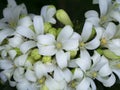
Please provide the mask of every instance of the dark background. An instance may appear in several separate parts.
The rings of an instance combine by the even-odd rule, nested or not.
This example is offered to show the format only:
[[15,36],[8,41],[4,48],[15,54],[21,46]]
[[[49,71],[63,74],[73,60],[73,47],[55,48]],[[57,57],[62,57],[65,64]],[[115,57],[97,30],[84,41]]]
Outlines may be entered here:
[[[41,7],[44,5],[51,5],[49,4],[55,5],[57,9],[64,9],[69,15],[74,24],[74,26],[75,24],[77,29],[83,28],[82,27],[84,23],[85,18],[84,17],[84,13],[89,10],[92,10],[93,9],[98,11],[99,13],[99,10],[98,5],[92,5],[92,0],[16,0],[17,4],[19,4],[24,3],[26,6],[29,13],[40,14]],[[96,89],[99,90],[120,90],[119,87],[120,89],[120,83],[117,82],[115,85],[109,88],[106,88],[102,86],[102,84],[96,81],[96,84],[98,88]],[[0,18],[4,17],[2,15],[3,8],[4,9],[7,5],[7,0],[0,0]],[[6,85],[1,85],[0,83],[0,90],[17,90],[14,88],[9,87],[9,85],[7,82]]]

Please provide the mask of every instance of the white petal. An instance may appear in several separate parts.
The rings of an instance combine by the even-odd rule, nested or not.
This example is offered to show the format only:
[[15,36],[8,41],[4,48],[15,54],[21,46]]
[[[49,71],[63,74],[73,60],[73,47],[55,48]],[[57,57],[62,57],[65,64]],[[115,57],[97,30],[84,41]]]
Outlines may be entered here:
[[45,73],[46,72],[47,73],[45,66],[40,62],[36,62],[38,63],[35,63],[34,68],[35,73],[38,78],[40,79]]
[[79,40],[81,37],[79,33],[74,32],[70,39],[72,39]]
[[50,34],[45,34],[47,35],[39,35],[37,38],[38,43],[39,43],[46,46],[47,45],[53,45],[55,42],[55,37],[54,36]]
[[105,31],[104,28],[98,27],[94,28],[96,29],[96,37],[100,39],[101,39],[102,36],[104,31]]
[[0,43],[3,43],[1,42],[9,36],[12,35],[14,31],[10,29],[4,29],[0,31]]
[[98,17],[98,13],[94,10],[90,10],[86,12],[85,15],[86,18],[94,17]]
[[89,38],[92,32],[92,25],[93,27],[92,23],[86,20],[85,25],[84,23],[83,29],[81,35],[82,38],[85,43]]
[[18,5],[16,3],[15,0],[7,0],[8,4],[8,7],[14,7]]
[[78,40],[72,39],[68,40],[63,43],[63,49],[67,50],[65,51],[72,50],[76,50],[77,49],[79,44]]
[[33,31],[28,28],[23,26],[19,26],[16,30],[16,32],[25,37],[26,37],[30,39],[34,39],[35,35]]
[[76,88],[76,90],[89,90],[90,85],[90,81],[86,78],[84,78]]
[[25,74],[25,75],[27,79],[28,80],[34,82],[38,81],[37,80],[36,76],[35,75],[34,71],[27,69],[26,73]]
[[59,34],[57,38],[57,41],[64,41],[68,39],[72,36],[73,32],[73,30],[71,26],[68,25],[64,27]]
[[24,54],[16,58],[14,62],[16,66],[24,66],[25,63],[27,59],[28,55],[29,54]]
[[25,69],[21,67],[17,68],[14,72],[14,73],[13,77],[15,81],[20,82],[24,81],[25,79],[24,75]]
[[34,16],[33,21],[34,26],[35,30],[35,31],[39,36],[39,34],[43,34],[44,32],[44,27],[43,18],[40,16]]
[[108,45],[108,48],[117,55],[120,56],[120,39],[114,39],[110,41]]
[[17,87],[18,90],[31,90],[30,87],[31,89],[31,84],[26,80],[22,81],[24,82],[19,82],[16,87]]
[[21,50],[23,54],[24,52],[24,54],[32,48],[36,46],[36,42],[34,41],[28,41],[24,42],[20,47],[20,51]]
[[56,54],[56,60],[59,67],[63,69],[63,68],[67,67],[68,63],[67,60],[68,62],[68,55],[70,54],[66,53],[62,52],[64,51],[58,51]]
[[88,52],[85,50],[81,50],[80,57],[81,58],[76,59],[76,62],[80,68],[84,71],[88,70],[90,68],[91,64],[90,56]]
[[24,42],[22,37],[17,35],[13,36],[15,37],[9,39],[9,45],[11,45],[13,47],[18,47]]
[[56,50],[54,45],[45,46],[38,44],[37,45],[39,49],[39,53],[42,55],[49,56],[55,55],[54,54],[58,51]]
[[111,76],[107,77],[102,77],[104,78],[99,77],[98,80],[103,83],[104,86],[109,87],[113,86],[115,84],[116,80],[115,76],[114,75],[113,73]]
[[108,4],[107,0],[99,0],[99,4],[100,12],[101,16],[105,15],[107,12],[108,8]]
[[14,81],[10,81],[9,79],[9,83],[11,87],[15,87],[17,83]]
[[9,50],[9,52],[8,52],[12,60],[13,59],[14,59],[17,54],[18,53],[14,50]]
[[72,74],[70,70],[66,68],[66,69],[63,70],[63,76],[66,82],[70,82],[72,78]]
[[13,65],[12,61],[8,60],[0,60],[0,68],[3,69],[9,69],[13,67]]
[[93,50],[99,47],[100,43],[100,41],[97,37],[95,38],[89,42],[87,43],[86,43],[85,47],[90,50]]
[[99,75],[105,77],[103,76],[107,76],[111,74],[112,72],[108,63],[104,64],[106,65],[103,65],[99,71]]
[[99,63],[101,57],[99,53],[96,51],[94,51],[94,54],[91,58],[93,63],[92,66],[94,66],[98,63]]
[[120,23],[120,13],[119,12],[114,10],[114,12],[113,10],[110,14],[110,16],[116,20]]
[[28,27],[32,25],[32,21],[30,17],[28,16],[24,16],[26,17],[20,18],[20,20],[18,22],[18,26],[21,26]]
[[74,79],[72,80],[77,79],[81,80],[83,77],[83,73],[81,69],[80,68],[76,68],[74,72],[73,78]]
[[5,76],[3,72],[0,72],[0,76],[1,82],[5,83],[7,81],[7,77]]
[[68,63],[68,67],[76,68],[78,65],[77,65],[75,60],[70,60]]
[[54,78],[56,81],[60,81],[64,80],[63,75],[63,73],[61,69],[57,67],[54,71]]
[[85,19],[90,22],[95,26],[99,26],[100,19],[98,18],[100,17],[92,17]]
[[115,36],[116,30],[116,25],[113,23],[109,23],[104,33],[103,32],[103,37],[104,37],[109,40],[109,39],[113,38],[114,34]]

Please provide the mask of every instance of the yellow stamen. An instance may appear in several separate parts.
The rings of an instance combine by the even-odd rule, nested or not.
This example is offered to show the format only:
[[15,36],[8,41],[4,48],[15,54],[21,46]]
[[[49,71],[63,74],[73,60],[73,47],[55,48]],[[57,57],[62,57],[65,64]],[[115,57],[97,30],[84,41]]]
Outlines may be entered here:
[[102,38],[101,41],[101,45],[106,45],[107,44],[107,40],[104,38]]
[[56,48],[59,49],[63,48],[62,47],[62,44],[59,42],[56,43]]
[[80,42],[80,47],[84,47],[85,45],[85,43],[84,42]]

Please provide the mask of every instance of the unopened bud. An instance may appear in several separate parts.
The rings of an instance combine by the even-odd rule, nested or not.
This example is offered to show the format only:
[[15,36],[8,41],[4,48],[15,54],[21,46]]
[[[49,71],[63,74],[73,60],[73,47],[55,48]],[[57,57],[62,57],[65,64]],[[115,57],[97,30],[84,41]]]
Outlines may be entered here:
[[67,13],[62,9],[58,10],[57,9],[56,16],[56,17],[62,24],[67,25],[71,25],[73,28],[73,24]]

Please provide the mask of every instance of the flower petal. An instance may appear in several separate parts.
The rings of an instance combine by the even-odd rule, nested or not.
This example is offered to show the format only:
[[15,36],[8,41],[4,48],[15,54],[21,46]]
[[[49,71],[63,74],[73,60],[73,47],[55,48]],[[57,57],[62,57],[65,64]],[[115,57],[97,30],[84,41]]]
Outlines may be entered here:
[[44,32],[44,25],[42,16],[34,16],[33,21],[34,26],[35,30],[35,31],[37,34],[37,35],[45,33]]
[[16,30],[17,33],[21,35],[30,39],[34,39],[35,35],[33,31],[28,28],[23,26],[19,26]]
[[20,18],[20,20],[18,22],[18,26],[21,26],[28,27],[32,25],[32,21],[30,17],[31,16],[26,16],[22,18]]
[[9,69],[13,67],[13,63],[9,60],[0,60],[0,69]]
[[29,69],[28,68],[25,74],[26,79],[30,81],[35,82],[37,81],[37,79],[35,75],[34,71],[33,71]]
[[93,50],[99,47],[100,43],[100,40],[98,38],[94,38],[94,39],[87,43],[86,43],[85,47],[90,50]]
[[104,37],[109,40],[109,39],[113,38],[114,34],[115,36],[116,30],[116,25],[113,23],[109,23],[104,33],[103,32],[103,37]]
[[14,62],[16,66],[24,66],[28,56],[28,54],[24,54],[20,56],[15,59]]
[[8,7],[14,7],[18,5],[16,3],[15,0],[7,0],[8,4]]
[[92,23],[86,20],[84,25],[83,28],[81,35],[82,38],[85,43],[89,38],[92,32],[92,25],[93,27]]
[[83,73],[81,69],[80,68],[76,68],[74,72],[73,78],[74,79],[72,80],[77,79],[81,80],[83,77]]
[[32,48],[36,46],[36,42],[34,41],[28,41],[24,42],[20,47],[20,51],[21,50],[23,54],[24,52],[24,54]]
[[18,53],[14,50],[9,50],[8,52],[12,60],[13,59],[14,59],[17,54]]
[[97,12],[98,11],[92,10],[90,10],[86,12],[85,15],[86,18],[94,17],[98,17],[99,16]]
[[58,51],[56,50],[54,45],[45,46],[38,44],[37,45],[39,49],[39,53],[42,55],[49,56],[55,55],[54,54]]
[[101,82],[102,82],[104,86],[109,87],[113,86],[114,83],[115,85],[116,79],[114,75],[115,74],[110,74],[112,75],[108,77],[106,77],[100,78],[102,77],[96,78]]
[[61,31],[58,36],[57,39],[57,41],[64,42],[64,41],[69,39],[72,35],[73,34],[73,30],[71,26],[67,25],[61,30]]
[[58,51],[56,54],[56,60],[59,67],[63,69],[63,68],[67,67],[68,61],[67,63],[69,54],[67,53],[62,52],[64,51]]
[[107,12],[108,8],[108,4],[107,0],[102,1],[104,0],[99,0],[99,4],[100,12],[101,16],[105,15]]
[[120,70],[118,69],[119,70],[116,69],[111,70],[117,75],[120,80]]
[[110,75],[112,73],[112,69],[111,71],[109,64],[107,63],[104,65],[103,65],[99,71],[99,75],[104,77]]
[[91,64],[90,56],[88,52],[84,49],[85,50],[81,50],[80,57],[81,58],[76,59],[76,62],[80,68],[84,71],[88,70],[90,68]]
[[47,35],[39,35],[37,38],[38,43],[44,45],[53,45],[55,42],[55,37],[54,36],[50,34],[45,34]]
[[0,43],[3,43],[1,42],[9,36],[12,35],[14,31],[10,29],[4,29],[0,31]]
[[77,49],[79,44],[78,40],[72,39],[68,40],[63,43],[63,49],[67,50],[65,51],[72,50],[76,50]]

